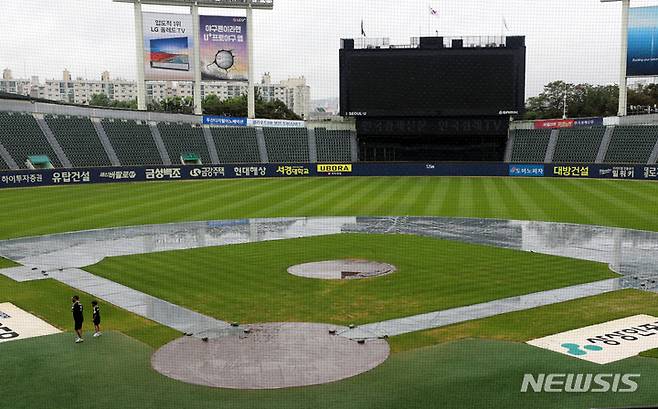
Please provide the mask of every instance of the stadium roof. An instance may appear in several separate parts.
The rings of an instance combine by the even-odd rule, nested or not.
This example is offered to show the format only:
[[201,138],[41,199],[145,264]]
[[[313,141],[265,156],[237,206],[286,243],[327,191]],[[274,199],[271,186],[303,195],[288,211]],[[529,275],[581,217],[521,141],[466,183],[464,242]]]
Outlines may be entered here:
[[172,6],[191,6],[196,4],[201,7],[226,8],[237,8],[244,9],[250,7],[254,9],[273,9],[273,0],[112,0],[116,2],[133,3],[140,1],[143,4],[165,5]]

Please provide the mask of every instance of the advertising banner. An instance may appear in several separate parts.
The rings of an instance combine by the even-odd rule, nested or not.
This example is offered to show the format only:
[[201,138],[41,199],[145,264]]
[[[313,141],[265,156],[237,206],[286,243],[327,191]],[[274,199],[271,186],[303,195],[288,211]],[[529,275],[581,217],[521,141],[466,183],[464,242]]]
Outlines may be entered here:
[[203,124],[207,125],[222,126],[239,126],[244,127],[248,125],[247,118],[241,117],[235,117],[213,116],[203,116]]
[[44,321],[30,314],[10,303],[0,303],[0,343],[59,333],[62,331]]
[[248,122],[249,126],[256,127],[269,127],[292,128],[302,128],[306,125],[304,121],[289,120],[269,119],[249,119]]
[[639,7],[631,8],[629,14],[628,37],[627,72],[628,77],[639,76],[653,76],[658,75],[658,7]]
[[50,186],[79,184],[181,180],[287,177],[406,176],[425,176],[526,177],[589,178],[651,180],[658,181],[658,165],[615,165],[593,164],[520,164],[496,163],[432,163],[394,162],[386,163],[358,162],[356,163],[283,163],[279,164],[263,163],[256,164],[176,165],[60,169],[0,171],[0,188]]
[[642,352],[658,347],[658,318],[647,315],[638,315],[561,333],[526,342],[531,345],[598,364],[606,364],[635,356]]
[[603,117],[594,117],[592,118],[566,119],[560,119],[538,120],[534,121],[534,129],[564,129],[584,127],[601,126],[603,125]]
[[202,80],[217,80],[248,81],[247,29],[247,22],[245,17],[207,16],[200,16],[200,60]]
[[154,13],[143,13],[144,53],[144,62],[145,80],[150,81],[194,81],[194,60],[193,55],[194,45],[192,16],[184,14]]
[[509,165],[509,176],[537,177],[543,177],[545,168],[544,169],[544,165],[530,164],[531,165],[517,164]]

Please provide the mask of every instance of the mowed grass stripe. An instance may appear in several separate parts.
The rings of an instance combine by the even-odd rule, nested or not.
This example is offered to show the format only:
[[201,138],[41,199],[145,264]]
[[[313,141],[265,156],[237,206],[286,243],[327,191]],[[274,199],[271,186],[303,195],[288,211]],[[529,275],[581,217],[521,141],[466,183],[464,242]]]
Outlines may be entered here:
[[[499,184],[499,191],[503,197],[507,197],[507,208],[512,209],[512,213],[509,215],[502,218],[530,220],[534,219],[532,213],[527,213],[530,209],[526,206],[521,203],[517,194],[513,191],[513,187],[508,183],[506,179],[502,179]],[[517,217],[509,217],[512,215]]]
[[515,198],[517,202],[524,210],[527,219],[534,220],[546,220],[548,216],[544,209],[544,204],[533,195],[526,193],[527,184],[519,181],[521,179],[507,178],[503,180],[510,192],[514,192]]
[[450,180],[450,182],[447,200],[444,201],[441,210],[441,214],[448,216],[456,216],[461,214],[458,208],[458,199],[460,194],[463,187],[463,178],[458,178]]
[[425,190],[426,179],[421,179],[411,183],[411,186],[401,186],[400,193],[395,194],[398,200],[397,203],[392,206],[389,211],[396,215],[403,216],[413,214],[412,209],[416,208],[416,204],[422,201],[422,195]]
[[352,209],[360,209],[363,203],[369,201],[371,196],[383,187],[385,182],[372,180],[370,184],[366,184],[362,181],[358,179],[351,179],[348,182],[337,179],[333,179],[327,186],[326,191],[320,192],[318,197],[314,200],[300,204],[299,211],[303,214],[316,215],[324,212],[338,216],[355,214]]
[[444,179],[439,183],[435,183],[430,179],[428,185],[431,189],[426,198],[426,202],[422,208],[422,215],[438,215],[442,214],[441,210],[446,200],[452,181],[452,179]]
[[635,199],[613,187],[605,191],[599,190],[592,186],[579,186],[590,194],[596,204],[597,212],[601,214],[605,214],[608,219],[612,221],[619,218],[631,217],[644,224],[653,220],[656,216],[656,212],[646,210]]
[[[590,210],[587,206],[584,207],[576,203],[573,194],[564,188],[565,181],[560,181],[563,183],[553,183],[549,180],[538,180],[538,183],[545,188],[544,190],[553,200],[546,198],[544,205],[550,208],[551,217],[547,221],[560,221],[572,223],[578,223],[577,220],[581,220],[585,224],[596,224],[601,219],[595,218],[591,215]],[[583,195],[582,191],[578,191],[577,195]]]
[[509,214],[510,212],[500,194],[493,183],[491,179],[480,179],[481,185],[482,185],[481,194],[483,193],[486,198],[487,209],[490,214],[496,214],[499,212],[502,214]]

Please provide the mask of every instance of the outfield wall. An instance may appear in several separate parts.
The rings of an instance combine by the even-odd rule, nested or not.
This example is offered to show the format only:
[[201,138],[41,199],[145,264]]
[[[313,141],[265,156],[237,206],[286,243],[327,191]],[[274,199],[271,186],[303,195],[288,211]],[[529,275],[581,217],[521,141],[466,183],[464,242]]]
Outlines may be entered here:
[[658,180],[658,165],[547,164],[467,163],[361,163],[346,164],[238,164],[232,165],[156,166],[117,167],[8,171],[0,172],[0,188],[73,185],[103,183],[140,182],[182,180],[238,179],[253,178],[274,178],[373,176],[435,176],[528,177],[583,178],[613,179]]

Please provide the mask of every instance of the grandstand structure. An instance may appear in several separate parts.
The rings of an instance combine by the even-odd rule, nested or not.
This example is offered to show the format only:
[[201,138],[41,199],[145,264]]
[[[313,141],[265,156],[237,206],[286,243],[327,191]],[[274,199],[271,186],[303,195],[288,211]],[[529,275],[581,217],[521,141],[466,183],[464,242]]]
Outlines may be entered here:
[[525,129],[521,128],[511,129],[506,152],[505,161],[513,163],[567,163],[628,164],[656,164],[658,160],[658,125],[647,120],[647,124],[621,124],[562,129]]
[[[63,168],[197,164],[312,163],[357,163],[359,155],[356,130],[353,123],[310,122],[303,128],[203,126],[202,116],[89,108],[29,101],[5,99],[0,107],[0,171],[30,169],[46,162],[46,167]],[[640,117],[606,118],[606,125],[553,129],[535,129],[532,122],[515,121],[511,123],[504,154],[491,148],[491,161],[504,161],[509,163],[658,164],[658,116],[646,115]],[[446,161],[458,161],[462,157],[452,155],[449,147],[445,151]]]
[[30,158],[47,158],[54,168],[68,168],[118,166],[174,165],[187,163],[191,159],[200,164],[288,163],[343,163],[356,162],[358,157],[356,134],[351,124],[320,123],[301,128],[203,126],[200,116],[86,108],[64,105],[5,100],[0,108],[0,170],[32,169]]

